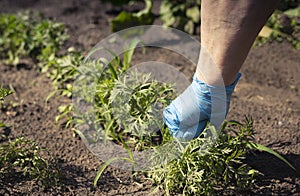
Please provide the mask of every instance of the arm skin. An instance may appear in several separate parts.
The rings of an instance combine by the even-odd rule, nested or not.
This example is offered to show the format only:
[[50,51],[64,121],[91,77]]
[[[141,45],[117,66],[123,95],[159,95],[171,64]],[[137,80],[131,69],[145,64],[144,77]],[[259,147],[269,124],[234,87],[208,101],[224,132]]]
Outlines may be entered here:
[[207,61],[200,52],[200,56],[196,74],[198,79],[212,85],[216,84],[221,74],[224,84],[227,86],[233,83],[251,48],[259,32],[278,4],[279,0],[202,0],[201,7],[201,46],[209,54],[212,61],[218,67],[220,74],[215,74],[216,70],[212,69],[212,64]]

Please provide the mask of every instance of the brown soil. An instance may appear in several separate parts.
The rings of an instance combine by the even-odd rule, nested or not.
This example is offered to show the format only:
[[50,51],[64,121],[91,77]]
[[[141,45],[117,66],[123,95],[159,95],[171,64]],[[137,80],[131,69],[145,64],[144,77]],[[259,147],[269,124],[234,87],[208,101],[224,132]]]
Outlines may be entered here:
[[[243,120],[245,114],[253,117],[257,133],[255,137],[258,142],[277,151],[291,162],[296,167],[297,172],[293,171],[286,165],[272,156],[264,153],[259,153],[248,158],[251,165],[265,175],[257,181],[254,189],[249,192],[240,194],[251,194],[300,195],[300,101],[299,97],[300,91],[300,69],[299,65],[300,59],[299,51],[292,49],[290,45],[286,42],[266,44],[261,47],[256,47],[252,49],[242,70],[243,76],[234,94],[228,119]],[[45,104],[45,99],[52,90],[51,81],[45,76],[36,71],[29,62],[15,67],[0,64],[0,84],[13,86],[16,93],[8,98],[6,102],[10,106],[1,110],[0,120],[11,126],[4,131],[11,139],[20,136],[35,140],[42,146],[48,149],[53,157],[57,158],[63,175],[62,187],[54,187],[48,190],[41,189],[39,185],[29,180],[24,180],[20,177],[13,179],[7,179],[0,190],[1,195],[31,194],[96,195],[150,195],[151,183],[142,178],[139,184],[133,180],[129,172],[110,167],[106,170],[100,179],[97,188],[93,188],[93,179],[102,163],[85,146],[78,137],[74,137],[72,131],[56,124],[54,118],[58,114],[57,107],[69,101],[58,97]],[[27,9],[39,11],[47,17],[66,24],[71,37],[65,47],[74,46],[78,49],[83,49],[87,51],[98,42],[110,34],[108,19],[114,16],[117,12],[108,4],[103,4],[98,0],[85,0],[81,1],[69,0],[62,1],[54,0],[0,0],[0,12],[13,13]],[[170,59],[167,51],[148,53],[152,60],[161,59],[183,71],[187,76],[191,77],[193,69],[184,66],[187,61],[175,57]],[[11,103],[18,103],[14,107]]]

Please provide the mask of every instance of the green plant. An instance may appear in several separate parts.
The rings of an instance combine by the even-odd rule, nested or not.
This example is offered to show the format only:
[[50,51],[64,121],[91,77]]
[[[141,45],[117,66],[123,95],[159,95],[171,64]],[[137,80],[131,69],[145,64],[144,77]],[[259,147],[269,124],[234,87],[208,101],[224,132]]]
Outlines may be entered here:
[[[200,25],[201,0],[187,0],[189,1],[176,0],[172,1],[166,0],[161,1],[160,10],[159,15],[155,16],[152,12],[152,8],[153,0],[145,0],[145,9],[142,10],[136,13],[131,13],[123,11],[115,18],[111,22],[111,30],[114,32],[122,30],[133,26],[153,24],[155,18],[159,17],[162,21],[164,26],[176,28],[192,34],[196,33],[196,30]],[[291,43],[295,49],[300,49],[300,41],[298,37],[298,33],[300,28],[299,22],[300,12],[299,0],[281,0],[278,8],[269,19],[267,23],[259,34],[255,44],[260,45],[268,41],[272,41],[274,40],[281,41],[285,39]],[[112,2],[113,4],[117,4],[118,8],[123,6],[121,5],[133,3],[139,0],[127,0],[121,1]]]
[[[222,128],[219,136],[215,144],[209,139],[205,137],[206,131],[203,132],[201,136],[193,140],[185,146],[178,148],[181,154],[178,158],[166,163],[155,166],[148,173],[148,177],[155,182],[156,188],[154,191],[161,190],[167,195],[179,194],[188,195],[214,195],[219,191],[223,191],[227,189],[239,190],[243,190],[251,188],[256,176],[261,174],[245,162],[246,155],[253,149],[262,150],[266,151],[276,156],[286,162],[284,158],[270,149],[256,144],[252,142],[254,132],[252,128],[253,124],[251,119],[247,118],[244,124],[237,122],[225,122]],[[214,126],[208,125],[206,130],[214,130]]]
[[[159,130],[164,125],[156,123],[155,118],[158,112],[154,105],[161,107],[162,108],[169,104],[174,97],[175,93],[169,84],[162,84],[150,79],[150,75],[139,73],[134,70],[129,70],[131,60],[135,49],[139,43],[139,40],[133,40],[126,48],[122,59],[111,51],[115,58],[110,62],[106,62],[105,58],[96,62],[97,71],[93,68],[92,72],[102,73],[97,79],[95,89],[94,100],[89,100],[90,96],[86,96],[87,100],[84,100],[89,103],[93,101],[95,102],[95,109],[96,119],[92,120],[101,125],[94,135],[87,138],[93,138],[96,143],[98,139],[108,140],[112,140],[118,143],[126,143],[123,145],[131,146],[135,148],[143,148],[142,144],[145,140],[145,138],[140,136],[144,134],[143,130],[147,130],[151,126],[157,126]],[[86,114],[79,114],[81,121],[78,125],[80,128],[82,123],[90,124],[91,119]],[[87,89],[78,89],[82,95],[85,93]],[[84,135],[80,131],[75,127],[76,132],[80,135]],[[128,143],[128,138],[134,139]]]
[[[160,11],[159,16],[163,22],[164,26],[170,27],[174,27],[185,31],[192,34],[195,33],[195,29],[200,25],[200,8],[201,0],[191,0],[185,1],[177,0],[175,1],[163,0],[160,6]],[[154,20],[157,16],[154,15],[152,11],[153,4],[153,0],[144,0],[145,5],[144,9],[138,12],[134,13],[123,11],[115,18],[111,20],[110,25],[111,23],[111,30],[114,32],[122,30],[131,27],[141,25],[148,25],[153,24]],[[129,0],[125,1],[118,1],[117,3],[113,1],[112,3],[117,6],[120,7],[125,4],[130,4],[140,0]]]
[[281,1],[281,3],[278,10],[276,10],[268,20],[266,24],[263,28],[258,37],[256,44],[260,45],[263,43],[267,41],[271,41],[276,40],[282,42],[280,41],[286,40],[290,42],[295,49],[300,49],[300,40],[298,35],[300,28],[300,6],[299,2],[293,1]]
[[4,100],[4,98],[13,93],[11,90],[8,90],[4,88],[0,87],[0,102],[3,102]]
[[[4,183],[6,178],[15,174],[22,173],[24,177],[29,177],[37,182],[41,182],[44,187],[47,188],[54,185],[59,185],[60,177],[60,172],[53,161],[50,165],[44,157],[47,152],[45,149],[39,147],[37,143],[26,139],[22,137],[17,138],[13,140],[6,141],[7,139],[6,135],[1,135],[0,156],[0,181]],[[12,91],[0,87],[0,100],[3,101],[5,97],[13,93]],[[0,128],[7,126],[0,122]]]
[[[67,85],[71,85],[71,81],[72,83],[76,77],[77,72],[77,68],[81,65],[82,62],[84,57],[83,56],[80,52],[71,47],[72,48],[69,48],[66,54],[60,57],[56,56],[53,55],[48,58],[48,60],[43,63],[42,64],[42,73],[46,73],[49,78],[51,79],[56,90],[58,89],[62,89],[64,88],[69,89],[71,88]],[[69,97],[72,96],[69,94],[65,94]]]
[[18,64],[21,58],[30,57],[34,60],[45,61],[51,56],[56,54],[62,44],[63,44],[67,37],[65,28],[63,24],[54,22],[43,18],[40,14],[35,13],[25,12],[26,13],[12,14],[0,14],[0,58],[5,59],[7,63]]
[[193,34],[196,32],[196,28],[200,26],[200,11],[201,1],[199,0],[191,0],[185,1],[177,0],[175,1],[163,0],[160,7],[160,17],[163,22],[164,26],[171,27],[172,27],[183,30],[191,34]]
[[0,166],[1,180],[5,180],[6,177],[15,173],[17,174],[21,172],[24,177],[29,177],[34,180],[42,183],[46,187],[54,185],[58,185],[60,177],[58,168],[49,165],[48,161],[44,158],[43,153],[48,152],[44,149],[40,148],[37,143],[20,137],[13,140],[9,140],[7,143],[1,144],[0,149]]
[[[148,25],[153,24],[155,17],[151,10],[153,6],[153,1],[151,0],[144,0],[145,6],[146,7],[142,10],[136,13],[131,13],[124,11],[123,11],[115,18],[110,21],[111,26],[111,30],[112,32],[116,32],[130,27],[141,25]],[[123,1],[124,4],[136,1],[137,0],[133,0],[131,1]]]

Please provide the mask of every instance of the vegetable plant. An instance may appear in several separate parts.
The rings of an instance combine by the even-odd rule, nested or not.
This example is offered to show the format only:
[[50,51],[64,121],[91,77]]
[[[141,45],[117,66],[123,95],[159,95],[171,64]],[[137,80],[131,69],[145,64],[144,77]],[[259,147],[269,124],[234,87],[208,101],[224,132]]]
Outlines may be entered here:
[[278,41],[288,40],[293,46],[296,49],[300,49],[300,41],[299,37],[300,23],[300,6],[299,2],[294,2],[294,4],[288,3],[290,1],[282,1],[279,9],[275,11],[272,15],[268,20],[266,24],[263,28],[258,37],[256,44],[261,44],[267,41],[277,40]]
[[[189,1],[176,0],[172,1],[168,0],[162,0],[160,6],[160,10],[158,15],[154,16],[152,9],[153,0],[144,0],[145,8],[139,12],[131,13],[123,10],[120,14],[110,21],[112,31],[115,32],[127,28],[140,25],[148,25],[152,24],[156,18],[160,18],[164,26],[177,28],[191,34],[195,34],[197,29],[200,25],[201,0],[187,0]],[[290,42],[295,49],[299,49],[300,47],[299,33],[300,25],[299,21],[300,19],[300,5],[298,0],[281,0],[279,5],[259,34],[255,43],[256,45],[260,45],[266,42],[275,40],[279,41],[286,40]],[[130,4],[140,0],[127,0],[125,1],[112,1],[113,4],[119,7],[126,4]],[[106,0],[101,1],[107,2]]]
[[12,14],[0,14],[0,59],[6,60],[6,63],[17,65],[21,58],[30,57],[35,61],[44,61],[57,53],[61,45],[63,44],[67,37],[66,30],[63,24],[54,22],[46,19],[37,13],[24,12],[26,13]]

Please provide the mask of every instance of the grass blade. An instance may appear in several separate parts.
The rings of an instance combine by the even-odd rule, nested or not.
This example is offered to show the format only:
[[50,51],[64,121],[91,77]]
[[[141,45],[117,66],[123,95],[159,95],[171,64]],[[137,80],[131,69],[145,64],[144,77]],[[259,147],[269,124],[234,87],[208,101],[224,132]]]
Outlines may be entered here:
[[105,162],[98,171],[95,177],[94,181],[94,185],[96,188],[97,184],[97,183],[103,172],[107,167],[110,164],[115,161],[121,160],[125,160],[131,162],[133,161],[128,158],[122,157],[114,157],[110,159]]
[[296,171],[295,167],[290,164],[286,159],[279,154],[273,150],[267,147],[260,144],[255,143],[251,142],[250,143],[248,146],[248,147],[256,149],[260,151],[262,151],[266,152],[275,156],[279,159],[283,161],[285,163],[291,168]]

